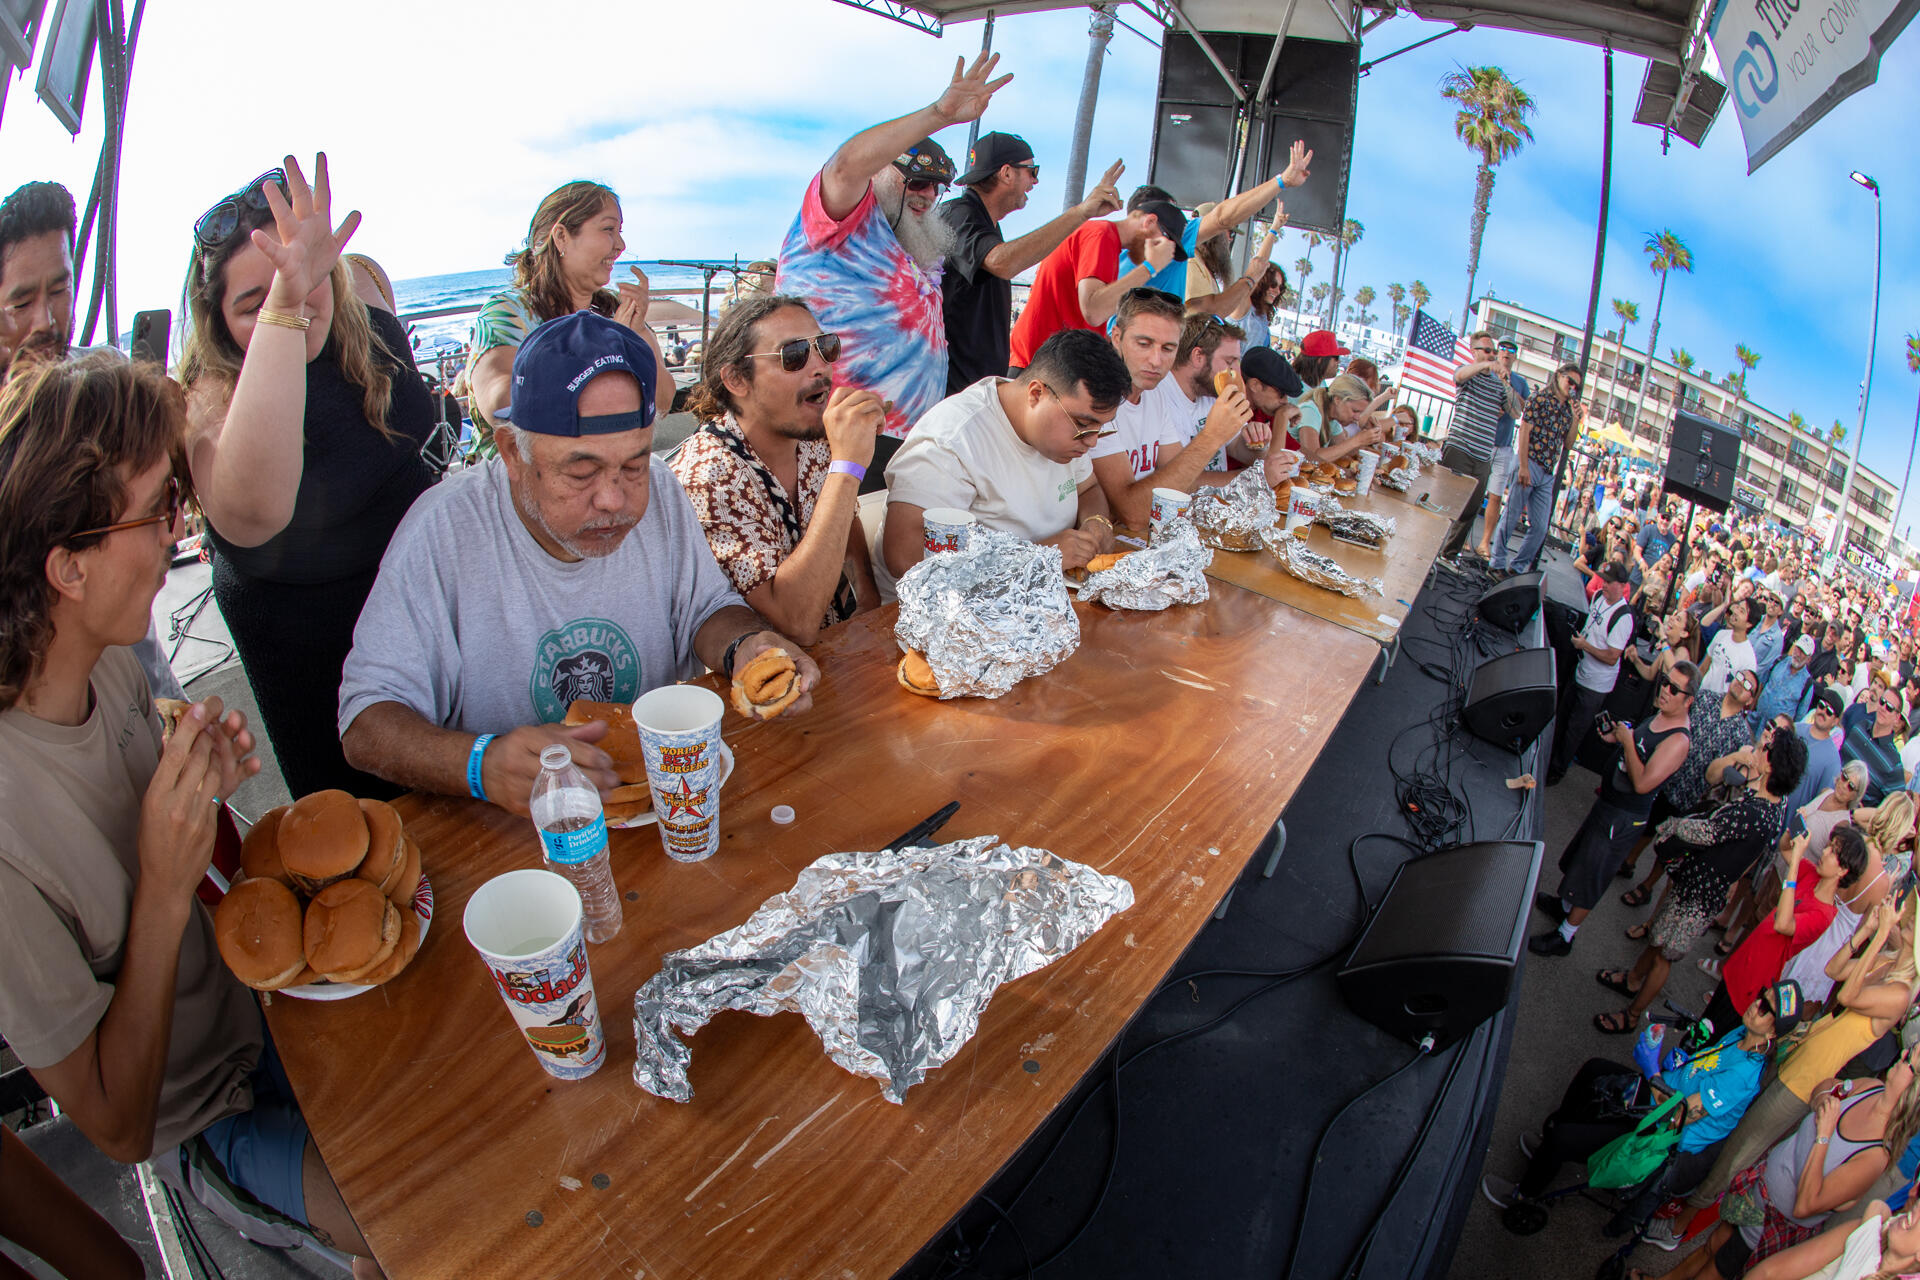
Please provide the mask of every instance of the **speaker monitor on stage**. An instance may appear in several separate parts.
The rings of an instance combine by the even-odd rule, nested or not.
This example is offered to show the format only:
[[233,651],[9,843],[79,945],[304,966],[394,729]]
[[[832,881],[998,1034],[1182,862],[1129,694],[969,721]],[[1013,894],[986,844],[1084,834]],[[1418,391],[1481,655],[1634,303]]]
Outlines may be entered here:
[[1544,573],[1537,571],[1513,576],[1487,590],[1477,603],[1477,613],[1481,619],[1516,636],[1539,611],[1541,607]]
[[1740,459],[1741,437],[1738,430],[1684,410],[1675,414],[1662,492],[1673,494],[1701,508],[1723,513],[1732,499]]
[[1500,746],[1524,748],[1540,735],[1554,717],[1557,702],[1556,665],[1551,648],[1524,649],[1483,662],[1475,670],[1470,681],[1460,720],[1476,736]]
[[1525,934],[1533,886],[1544,855],[1540,842],[1486,842],[1462,846],[1413,859],[1402,865],[1336,980],[1342,995],[1354,1012],[1396,1037],[1414,1044],[1431,1034],[1435,1053],[1465,1036],[1506,1005]]

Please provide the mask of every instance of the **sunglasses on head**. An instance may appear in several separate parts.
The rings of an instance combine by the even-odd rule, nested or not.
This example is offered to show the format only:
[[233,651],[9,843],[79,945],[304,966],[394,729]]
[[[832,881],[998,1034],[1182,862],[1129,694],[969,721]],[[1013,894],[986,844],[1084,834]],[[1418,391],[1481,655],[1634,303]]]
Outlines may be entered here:
[[184,507],[184,489],[177,475],[170,474],[167,478],[165,493],[166,497],[166,508],[163,513],[85,530],[75,533],[67,540],[69,544],[90,537],[107,535],[119,531],[145,527],[163,523],[170,529],[179,521]]
[[795,338],[784,343],[774,352],[750,353],[747,358],[772,358],[776,356],[780,359],[782,369],[787,372],[796,372],[804,368],[808,360],[808,352],[810,348],[818,351],[823,361],[830,363],[836,361],[842,349],[841,336],[836,333],[822,333],[809,338]]
[[282,168],[275,167],[215,204],[195,222],[193,233],[197,244],[204,250],[215,250],[227,244],[235,235],[247,211],[264,212],[269,208],[263,188],[269,181],[278,187],[283,197],[287,195],[286,175]]

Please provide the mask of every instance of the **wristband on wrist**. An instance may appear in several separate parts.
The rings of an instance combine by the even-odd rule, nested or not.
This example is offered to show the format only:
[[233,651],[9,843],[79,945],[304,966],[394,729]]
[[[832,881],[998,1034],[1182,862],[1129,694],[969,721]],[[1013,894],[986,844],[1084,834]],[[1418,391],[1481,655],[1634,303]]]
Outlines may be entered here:
[[858,481],[864,481],[867,473],[867,467],[855,462],[844,460],[831,462],[827,474],[844,474],[852,476]]
[[467,782],[471,796],[484,802],[489,800],[484,787],[482,773],[483,758],[488,745],[496,736],[495,734],[482,734],[475,739],[467,762]]
[[1797,885],[1797,880],[1793,879],[1790,879],[1783,882],[1783,889],[1794,889]]
[[737,650],[744,641],[750,636],[758,633],[749,631],[738,636],[728,645],[723,656],[723,672],[730,680],[733,676],[735,665],[735,657]]

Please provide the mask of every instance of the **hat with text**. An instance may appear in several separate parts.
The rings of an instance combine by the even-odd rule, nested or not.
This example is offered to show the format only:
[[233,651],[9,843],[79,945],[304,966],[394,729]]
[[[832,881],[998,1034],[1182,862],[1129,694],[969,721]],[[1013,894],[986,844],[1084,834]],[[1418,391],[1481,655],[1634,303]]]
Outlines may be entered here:
[[1816,644],[1812,637],[1803,634],[1794,642],[1792,649],[1810,656],[1816,652]]
[[892,164],[910,181],[930,181],[941,186],[950,185],[954,180],[955,166],[950,156],[939,144],[930,138],[924,138],[895,158]]
[[1337,356],[1350,354],[1350,349],[1340,345],[1333,332],[1326,330],[1316,330],[1309,333],[1301,340],[1300,349],[1302,355],[1313,357]]
[[1305,391],[1304,383],[1282,355],[1268,346],[1255,346],[1243,350],[1240,367],[1243,377],[1252,378],[1290,398],[1300,395]]
[[957,179],[959,186],[971,186],[990,180],[1003,166],[1024,164],[1034,159],[1034,153],[1027,142],[1016,135],[1000,132],[989,132],[978,137],[968,154],[968,170]]
[[1187,219],[1178,207],[1169,201],[1156,200],[1143,203],[1131,212],[1139,214],[1150,214],[1155,216],[1160,234],[1173,242],[1175,261],[1184,261],[1188,256],[1184,243]]
[[[601,435],[644,428],[654,424],[657,367],[653,351],[639,335],[625,325],[589,310],[570,313],[536,327],[516,352],[512,367],[511,404],[493,417],[523,431],[558,436]],[[581,417],[578,405],[582,392],[595,378],[608,373],[624,373],[636,379],[640,392],[638,409],[624,413]]]

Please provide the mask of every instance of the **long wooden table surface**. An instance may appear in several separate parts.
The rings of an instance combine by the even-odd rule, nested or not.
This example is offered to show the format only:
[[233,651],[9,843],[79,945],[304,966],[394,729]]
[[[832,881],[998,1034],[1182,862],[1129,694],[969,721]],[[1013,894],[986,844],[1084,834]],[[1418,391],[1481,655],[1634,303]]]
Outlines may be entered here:
[[[589,953],[610,1055],[588,1081],[555,1081],[539,1069],[460,928],[468,896],[495,873],[540,864],[532,825],[474,800],[413,795],[398,802],[434,888],[436,915],[416,961],[388,986],[336,1004],[272,998],[271,1027],[318,1147],[390,1277],[888,1277],[962,1210],[1096,1063],[1202,927],[1308,771],[1377,653],[1364,636],[1219,583],[1206,604],[1141,615],[1078,605],[1084,641],[1068,661],[997,700],[927,701],[896,686],[892,606],[830,631],[813,650],[825,676],[810,713],[754,725],[729,713],[724,732],[739,761],[722,799],[722,848],[706,863],[668,861],[652,827],[613,833],[612,856],[626,911],[622,933]],[[669,950],[694,945],[737,924],[826,852],[876,848],[955,798],[962,806],[941,837],[997,833],[1127,878],[1137,902],[1065,959],[1000,989],[965,1049],[893,1105],[872,1081],[834,1066],[800,1016],[720,1015],[692,1040],[692,1102],[658,1100],[633,1084],[632,996]],[[768,811],[783,802],[798,811],[792,826],[773,826]]]
[[[1470,496],[1474,481],[1435,465],[1416,477],[1404,495],[1376,483],[1366,497],[1340,497],[1344,507],[1396,519],[1396,532],[1383,549],[1373,549],[1334,539],[1326,526],[1315,524],[1306,543],[1310,550],[1329,557],[1357,578],[1382,578],[1382,594],[1353,597],[1300,580],[1283,569],[1272,553],[1264,548],[1248,552],[1217,550],[1207,573],[1213,578],[1236,585],[1367,636],[1385,648],[1395,640],[1452,521]],[[1448,514],[1440,515],[1417,504],[1422,494]]]

